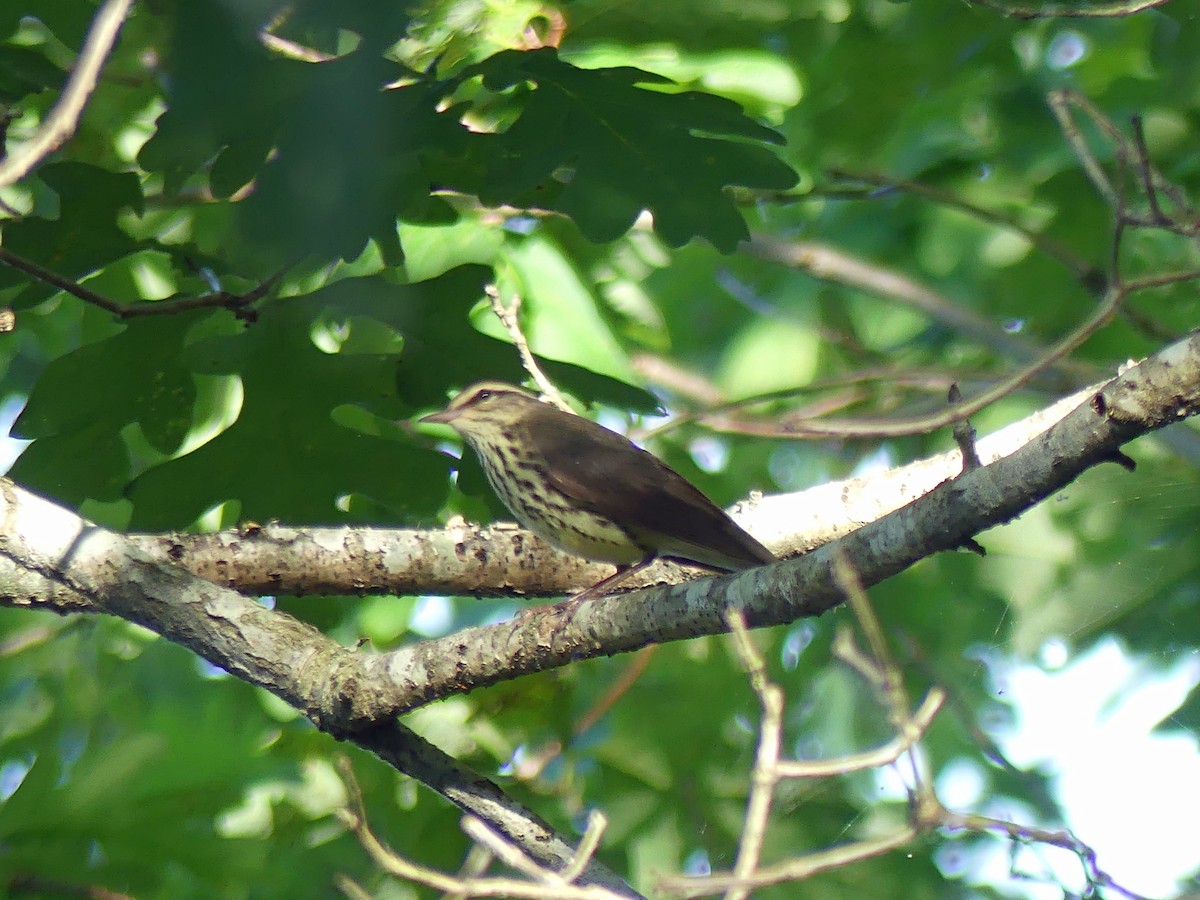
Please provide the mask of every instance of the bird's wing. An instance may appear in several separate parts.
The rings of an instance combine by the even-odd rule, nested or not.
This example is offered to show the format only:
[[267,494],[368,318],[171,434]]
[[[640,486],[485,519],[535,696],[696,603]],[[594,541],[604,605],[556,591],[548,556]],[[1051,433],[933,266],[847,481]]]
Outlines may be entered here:
[[556,417],[568,414],[548,410],[556,415],[532,423],[525,437],[540,455],[557,462],[548,475],[551,485],[582,506],[623,526],[634,540],[663,554],[723,569],[739,569],[772,561],[776,558],[693,485],[654,456],[606,428],[581,417],[565,424]]

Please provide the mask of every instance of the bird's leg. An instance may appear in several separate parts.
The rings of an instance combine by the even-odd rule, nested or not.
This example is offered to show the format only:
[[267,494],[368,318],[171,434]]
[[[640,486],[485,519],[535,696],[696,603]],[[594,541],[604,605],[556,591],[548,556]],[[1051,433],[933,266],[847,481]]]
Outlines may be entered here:
[[561,618],[554,630],[555,635],[570,623],[582,602],[598,598],[611,593],[614,587],[629,577],[647,567],[658,557],[652,553],[637,563],[630,565],[618,565],[614,573],[565,600],[547,607],[533,607],[518,614],[517,621],[522,622],[536,615],[547,613],[557,614]]
[[645,568],[655,561],[657,554],[650,554],[636,564],[628,565],[618,565],[614,573],[571,597],[569,602],[573,604],[603,596],[612,592],[615,587],[629,577]]

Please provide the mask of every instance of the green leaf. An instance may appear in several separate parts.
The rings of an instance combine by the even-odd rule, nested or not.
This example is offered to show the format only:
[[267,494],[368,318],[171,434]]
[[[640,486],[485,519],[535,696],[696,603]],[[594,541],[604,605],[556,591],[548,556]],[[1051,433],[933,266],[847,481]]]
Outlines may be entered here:
[[208,313],[134,319],[116,336],[84,346],[53,361],[39,379],[13,429],[13,434],[34,441],[16,462],[10,474],[16,481],[74,507],[89,499],[105,501],[119,500],[131,474],[131,460],[120,431],[136,422],[151,445],[161,453],[175,452],[191,428],[195,389],[190,372],[179,361],[184,339],[189,327]]
[[783,189],[795,183],[797,175],[771,152],[751,141],[783,142],[779,134],[749,119],[734,102],[699,92],[671,94],[639,88],[638,84],[666,84],[667,79],[629,67],[585,71],[560,60],[551,47],[531,52],[504,51],[463,73],[463,79],[482,74],[485,87],[498,92],[532,83],[522,99],[520,116],[504,133],[477,136],[475,153],[487,155],[487,173],[479,195],[486,203],[553,209],[572,217],[591,240],[609,241],[624,233],[644,208],[654,215],[656,229],[670,245],[678,246],[699,235],[727,253],[749,235],[743,219],[723,190],[730,185]]
[[135,318],[116,336],[84,346],[53,361],[39,379],[13,429],[14,436],[36,441],[26,456],[35,455],[39,439],[74,432],[102,422],[114,431],[129,423],[139,423],[150,443],[162,453],[175,452],[190,429],[195,392],[190,372],[179,362],[187,330],[210,313],[202,312],[168,316]]
[[[59,211],[56,217],[31,216],[6,224],[4,231],[4,246],[14,253],[38,263],[62,277],[81,278],[136,250],[138,246],[119,225],[119,216],[125,209],[142,212],[144,200],[139,180],[133,173],[108,171],[100,167],[74,162],[61,162],[40,168],[37,175],[59,198]],[[0,268],[0,288],[18,284],[28,285],[12,302],[19,310],[40,302],[59,290],[7,266]]]
[[275,264],[311,254],[318,259],[354,259],[363,252],[369,239],[377,242],[388,265],[401,262],[397,217],[411,221],[444,220],[448,206],[428,200],[434,184],[425,159],[433,153],[454,154],[467,133],[455,120],[437,111],[440,94],[421,84],[382,89],[404,73],[397,65],[358,53],[318,66],[277,137],[275,157],[263,170],[254,193],[239,206],[239,229],[246,246]]
[[[446,306],[468,307],[478,296],[489,271],[470,265],[429,282],[400,287],[377,278],[349,278],[306,296],[275,301],[243,334],[204,338],[186,349],[183,362],[198,372],[239,377],[244,396],[236,422],[198,449],[145,471],[130,487],[134,528],[179,528],[218,504],[236,499],[243,518],[301,523],[363,520],[365,506],[343,511],[337,501],[357,492],[384,504],[379,521],[429,521],[446,492],[446,458],[384,423],[406,412],[414,397],[440,398],[446,382],[437,383],[438,361],[426,359],[420,349],[429,336],[421,329],[446,320]],[[353,321],[355,317],[377,319],[404,337],[403,354],[327,352],[313,344],[313,331]],[[350,403],[383,417],[375,434],[340,426],[334,410]],[[406,373],[415,371],[425,386],[420,389]],[[433,365],[427,381],[421,365]]]
[[62,71],[46,58],[44,54],[28,48],[9,46],[0,46],[0,103],[12,104],[29,94],[37,93],[47,89],[58,89],[66,78]]
[[[237,9],[218,3],[183,3],[175,6],[170,40],[166,47],[164,64],[169,74],[166,110],[157,120],[155,132],[139,151],[138,162],[146,170],[164,175],[167,195],[178,192],[184,183],[226,147],[247,144],[254,148],[273,145],[278,126],[311,72],[307,65],[291,60],[271,59],[254,33],[262,21],[249,4]],[[224,174],[221,186],[237,178]],[[247,154],[234,151],[242,160]]]
[[82,43],[95,10],[96,3],[82,3],[77,0],[40,0],[32,11],[29,3],[22,0],[1,0],[0,5],[0,32],[6,37],[17,28],[21,20],[34,15],[67,47],[78,48]]

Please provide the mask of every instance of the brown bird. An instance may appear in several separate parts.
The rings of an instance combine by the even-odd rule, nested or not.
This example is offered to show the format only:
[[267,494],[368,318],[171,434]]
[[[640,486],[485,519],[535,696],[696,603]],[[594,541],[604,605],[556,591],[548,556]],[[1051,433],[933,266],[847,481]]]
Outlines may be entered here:
[[744,569],[775,561],[773,554],[741,528],[697,488],[656,457],[616,433],[589,420],[552,407],[513,385],[500,382],[479,382],[458,393],[444,410],[424,417],[420,421],[451,425],[475,451],[495,492],[519,523],[560,549],[590,559],[615,563],[618,571],[577,595],[580,600],[600,595],[658,558],[667,558],[725,571]]

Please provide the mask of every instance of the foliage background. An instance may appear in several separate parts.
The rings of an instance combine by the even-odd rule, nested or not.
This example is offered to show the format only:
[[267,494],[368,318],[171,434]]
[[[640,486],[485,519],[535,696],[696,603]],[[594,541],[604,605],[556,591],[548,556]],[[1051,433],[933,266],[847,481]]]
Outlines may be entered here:
[[[698,403],[652,375],[664,364],[700,377],[726,400],[785,390],[774,415],[817,395],[794,391],[885,369],[850,411],[909,410],[936,402],[898,389],[900,372],[981,385],[1013,368],[1012,335],[1044,347],[1088,314],[1097,300],[1087,281],[1010,229],[900,190],[863,190],[830,177],[837,170],[921,181],[1059,241],[1088,266],[1103,269],[1112,243],[1111,211],[1094,193],[1045,105],[1048,89],[1075,87],[1118,123],[1142,115],[1150,154],[1170,179],[1195,188],[1200,81],[1198,7],[1189,0],[1123,18],[1022,20],[979,5],[872,0],[777,3],[444,2],[413,10],[375,3],[297,4],[275,33],[338,58],[318,64],[285,59],[259,39],[275,3],[139,3],[72,141],[28,179],[4,191],[3,247],[123,303],[246,289],[286,271],[251,323],[215,309],[123,320],[4,267],[0,292],[20,326],[0,339],[1,387],[25,448],[10,477],[111,527],[134,530],[225,527],[244,520],[432,525],[455,513],[482,521],[499,512],[469,460],[454,485],[455,458],[403,423],[478,376],[520,379],[519,361],[481,296],[488,280],[524,297],[524,331],[556,380],[618,427],[649,427],[657,401],[682,411]],[[411,890],[386,882],[329,814],[343,799],[328,760],[336,745],[282,705],[123,621],[58,619],[0,608],[0,871],[159,897],[322,896],[341,871],[389,897]],[[1149,670],[1170,668],[1197,635],[1196,449],[1187,435],[1136,444],[1137,474],[1100,470],[984,542],[990,555],[933,558],[872,593],[889,632],[901,637],[913,679],[950,685],[966,713],[940,721],[927,746],[933,772],[965,763],[982,779],[979,806],[1008,802],[1036,821],[1059,820],[1052,779],[987,763],[970,726],[1000,731],[1012,714],[995,673],[1058,639],[1071,656],[1112,635]],[[659,871],[731,864],[753,750],[754,698],[725,642],[706,639],[660,649],[646,673],[601,721],[578,737],[571,732],[630,662],[598,660],[444,702],[410,717],[421,734],[488,774],[568,832],[595,806],[611,818],[603,857],[643,886]],[[749,438],[685,424],[654,439],[652,448],[724,504],[757,490],[792,490],[947,447],[947,434],[880,442]],[[866,690],[829,659],[830,620],[760,635],[789,699],[787,744],[803,755],[837,755],[887,737],[886,721]],[[95,8],[87,3],[45,0],[32,18],[19,4],[0,4],[0,100],[13,111],[10,142],[31,131],[55,100]],[[1146,292],[1061,369],[977,417],[984,432],[1196,325],[1198,300],[1191,284]],[[918,279],[995,326],[989,342],[897,302],[734,250],[748,229],[792,240],[814,240]],[[364,636],[380,649],[506,614],[512,602],[278,597],[277,604],[350,645]],[[805,897],[1002,896],[1031,889],[1016,876],[984,880],[931,844],[809,880]],[[801,852],[903,820],[903,803],[878,801],[874,775],[804,786],[780,805],[767,856]],[[375,826],[397,847],[431,865],[455,868],[465,849],[454,809],[367,756],[354,754]],[[1158,231],[1130,234],[1123,257],[1131,273],[1195,267],[1196,244]],[[536,778],[518,782],[512,766],[556,740],[568,748]],[[1165,726],[1196,734],[1195,696]],[[559,55],[531,48],[563,27]]]

